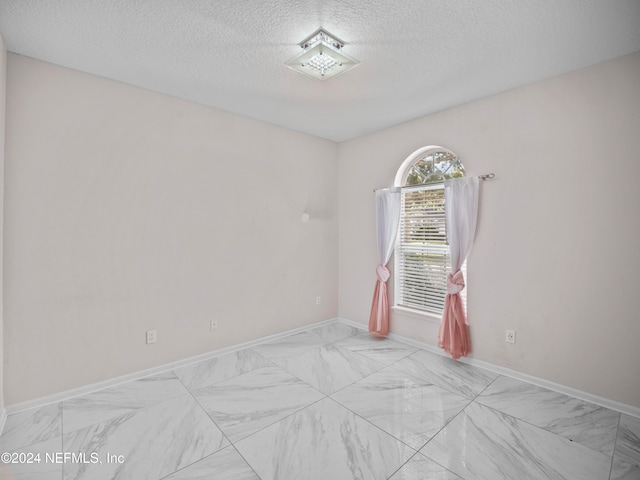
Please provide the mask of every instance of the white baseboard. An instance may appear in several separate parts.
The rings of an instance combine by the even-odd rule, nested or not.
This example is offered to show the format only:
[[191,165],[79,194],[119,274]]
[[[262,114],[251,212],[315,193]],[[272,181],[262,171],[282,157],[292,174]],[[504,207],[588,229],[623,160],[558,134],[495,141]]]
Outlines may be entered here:
[[[0,413],[0,435],[8,415],[62,401],[131,381],[168,371],[205,360],[268,342],[325,325],[338,322],[366,331],[367,325],[339,317],[326,320],[240,344],[224,348],[189,358],[100,382],[32,400],[9,406]],[[632,416],[640,418],[640,408],[602,397],[586,392],[477,359],[465,357],[459,361],[475,366],[506,376],[564,394]],[[392,333],[389,338],[402,342],[442,356],[449,357],[444,351],[432,345]]]
[[12,405],[3,410],[4,417],[0,417],[3,427],[6,415],[13,414],[70,399],[124,383],[143,378],[216,357],[275,340],[290,335],[298,333],[329,324],[338,322],[338,317],[318,322],[240,344],[220,349],[166,364],[110,379],[50,395]]
[[[564,394],[632,416],[640,418],[640,408],[619,402],[537,377],[504,367],[470,357],[463,357],[459,361],[491,371],[498,374],[506,376]],[[442,356],[449,357],[443,350],[432,345],[392,333],[388,337],[394,340],[411,345]],[[356,328],[367,329],[367,325],[339,317],[337,321]]]

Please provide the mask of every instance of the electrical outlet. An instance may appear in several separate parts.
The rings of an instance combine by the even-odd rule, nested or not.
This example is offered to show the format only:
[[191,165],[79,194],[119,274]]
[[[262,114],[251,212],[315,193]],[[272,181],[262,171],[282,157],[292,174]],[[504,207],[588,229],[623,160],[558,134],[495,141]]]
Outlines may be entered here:
[[147,344],[151,344],[156,343],[157,339],[157,331],[155,330],[149,330],[147,331],[146,332],[146,342]]
[[513,330],[506,330],[505,335],[505,340],[507,343],[511,343],[514,344],[515,342],[516,332]]
[[316,305],[320,305],[321,303],[321,298],[322,297],[318,296],[316,298]]
[[210,329],[213,330],[217,330],[218,328],[218,324],[216,320],[211,320],[210,325]]

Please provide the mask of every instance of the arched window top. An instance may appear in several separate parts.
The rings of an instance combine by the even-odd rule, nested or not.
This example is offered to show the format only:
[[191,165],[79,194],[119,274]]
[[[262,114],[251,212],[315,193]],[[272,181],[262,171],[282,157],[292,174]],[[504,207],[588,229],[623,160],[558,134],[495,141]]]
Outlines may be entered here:
[[465,170],[461,161],[455,153],[448,149],[438,146],[428,146],[420,149],[411,154],[402,164],[397,173],[394,183],[397,187],[417,185],[442,182],[447,179],[463,177],[466,176]]
[[[395,280],[394,297],[395,307],[423,313],[429,315],[442,315],[447,291],[447,276],[451,269],[451,258],[447,240],[444,180],[459,177],[465,177],[465,170],[458,156],[453,152],[443,147],[435,146],[428,146],[415,151],[403,162],[398,171],[394,183],[395,187],[413,187],[403,189],[401,193],[401,208],[398,234],[395,247],[395,263],[394,274]],[[464,305],[466,289],[461,294]]]

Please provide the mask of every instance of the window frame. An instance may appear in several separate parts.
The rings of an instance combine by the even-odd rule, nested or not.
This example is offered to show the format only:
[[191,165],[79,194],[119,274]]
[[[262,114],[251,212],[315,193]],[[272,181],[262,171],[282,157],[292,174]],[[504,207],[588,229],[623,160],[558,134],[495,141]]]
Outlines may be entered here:
[[[401,222],[404,217],[404,202],[406,193],[418,190],[430,190],[442,188],[444,196],[444,177],[442,182],[432,182],[419,185],[406,185],[409,176],[415,164],[427,157],[432,153],[437,152],[443,152],[448,153],[456,157],[464,170],[464,166],[458,155],[454,152],[444,147],[434,145],[430,145],[418,149],[406,158],[398,170],[394,182],[394,186],[402,188],[402,201]],[[398,253],[398,247],[401,241],[401,236],[403,229],[402,223],[398,229],[398,234],[394,248],[394,295],[392,308],[396,311],[413,316],[422,318],[429,317],[440,319],[443,313],[442,309],[437,310],[401,304],[400,301],[403,292],[401,288],[401,267],[400,263],[402,259]],[[463,292],[463,304],[466,311],[466,288]],[[446,261],[447,267],[447,271],[450,271],[450,258]],[[466,261],[462,267],[466,279]],[[446,292],[446,277],[443,286]],[[449,256],[448,249],[448,243],[446,243],[447,251],[447,256]],[[430,250],[428,246],[425,251]]]

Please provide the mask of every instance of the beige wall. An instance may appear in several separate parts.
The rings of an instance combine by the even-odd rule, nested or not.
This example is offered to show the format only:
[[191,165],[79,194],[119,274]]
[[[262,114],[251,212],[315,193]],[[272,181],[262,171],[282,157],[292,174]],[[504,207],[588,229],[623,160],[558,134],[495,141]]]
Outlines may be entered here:
[[[7,86],[5,293],[5,393],[9,405],[151,367],[337,316],[337,143],[318,138],[23,57],[9,54]],[[145,345],[145,330],[158,329],[158,343]],[[303,211],[312,215],[309,224],[300,222]],[[218,331],[209,331],[210,319],[218,320]]]
[[3,232],[4,192],[4,164],[5,130],[5,110],[6,88],[6,76],[7,52],[1,35],[0,37],[0,413],[4,408],[3,381],[3,364],[2,360],[4,356],[3,325],[3,247]]
[[[4,287],[5,395],[7,406],[337,316],[367,323],[375,276],[373,189],[391,184],[399,164],[414,150],[428,144],[441,144],[459,153],[471,174],[495,172],[498,178],[482,186],[479,232],[469,260],[469,310],[475,357],[628,404],[640,407],[640,324],[633,299],[640,281],[640,221],[640,189],[635,182],[640,176],[640,52],[616,60],[459,107],[339,144],[15,55],[8,57],[7,94]],[[438,322],[393,314],[392,332],[434,344]],[[144,345],[144,332],[158,329],[158,344]],[[505,328],[517,330],[517,344],[503,342]],[[218,332],[208,330],[211,318],[219,320]],[[312,215],[308,225],[299,220],[304,211]]]
[[[468,262],[468,300],[474,357],[640,408],[640,318],[637,305],[640,271],[640,52],[456,108],[346,142],[339,145],[340,217],[339,228],[340,316],[367,324],[375,277],[375,225],[372,189],[390,185],[401,162],[417,148],[431,144],[446,146],[461,156],[470,174],[494,172],[497,178],[482,185],[479,225],[476,240]],[[392,332],[436,344],[437,322],[392,314]],[[517,342],[514,346],[503,341],[506,328],[517,330]]]

